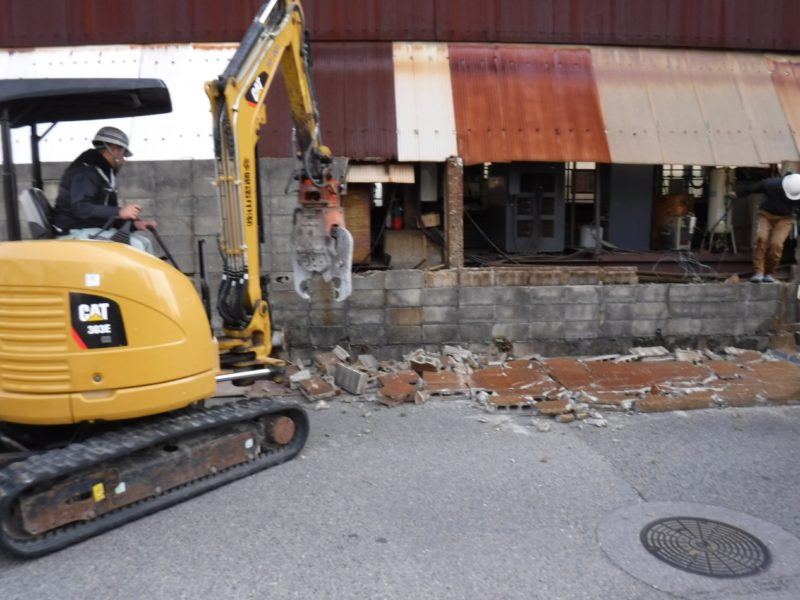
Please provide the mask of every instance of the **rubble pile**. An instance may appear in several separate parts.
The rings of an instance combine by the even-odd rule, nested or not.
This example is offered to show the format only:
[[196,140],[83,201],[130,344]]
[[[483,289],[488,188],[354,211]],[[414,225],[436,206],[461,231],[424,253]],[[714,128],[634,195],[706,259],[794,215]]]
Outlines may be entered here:
[[561,422],[584,421],[600,426],[604,425],[603,412],[654,412],[732,406],[749,406],[762,403],[782,404],[800,401],[800,366],[767,353],[729,347],[718,353],[707,350],[679,349],[672,351],[660,346],[631,348],[628,353],[598,356],[545,358],[535,354],[516,358],[508,345],[496,344],[488,350],[475,352],[458,346],[445,345],[439,353],[418,349],[398,360],[382,361],[369,354],[353,354],[338,345],[331,351],[315,353],[309,365],[299,361],[287,368],[284,380],[290,390],[297,390],[308,400],[324,407],[329,399],[346,394],[354,396],[368,395],[389,408],[407,403],[421,404],[433,398],[470,400],[490,410],[523,410]]

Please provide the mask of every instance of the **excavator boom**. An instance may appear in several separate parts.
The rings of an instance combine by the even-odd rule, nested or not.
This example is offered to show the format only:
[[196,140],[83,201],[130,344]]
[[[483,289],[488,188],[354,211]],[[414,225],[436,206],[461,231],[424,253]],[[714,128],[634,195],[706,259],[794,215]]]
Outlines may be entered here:
[[345,227],[343,210],[339,201],[339,183],[331,175],[331,152],[321,142],[318,112],[311,76],[310,50],[304,29],[304,14],[297,0],[272,0],[263,6],[250,26],[229,65],[220,77],[206,84],[206,92],[211,103],[217,176],[216,183],[223,225],[220,237],[224,273],[218,303],[225,334],[264,360],[270,352],[270,326],[260,269],[259,219],[257,193],[258,160],[256,150],[261,130],[267,119],[265,100],[277,72],[281,70],[286,87],[298,146],[299,174],[298,206],[295,210],[292,235],[294,286],[299,295],[308,300],[308,282],[316,273],[333,284],[336,299],[340,302],[349,296],[351,289],[352,237]]

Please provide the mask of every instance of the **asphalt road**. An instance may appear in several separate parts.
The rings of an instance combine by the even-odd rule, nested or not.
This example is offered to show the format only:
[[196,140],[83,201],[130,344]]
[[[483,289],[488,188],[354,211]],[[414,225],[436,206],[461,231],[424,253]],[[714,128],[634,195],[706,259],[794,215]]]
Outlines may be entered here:
[[[0,597],[4,600],[50,598],[179,599],[300,598],[305,599],[530,598],[555,599],[800,598],[800,557],[791,546],[775,547],[775,569],[715,588],[715,581],[698,575],[682,575],[704,585],[686,592],[662,591],[635,574],[634,565],[617,565],[599,540],[598,525],[613,512],[649,503],[680,502],[715,506],[767,521],[793,540],[800,537],[800,407],[772,407],[645,415],[610,415],[606,427],[558,423],[519,412],[486,413],[466,400],[434,400],[425,405],[388,409],[374,403],[332,401],[328,410],[310,410],[312,433],[302,457],[47,557],[25,562],[0,557]],[[644,552],[639,569],[664,565]]]

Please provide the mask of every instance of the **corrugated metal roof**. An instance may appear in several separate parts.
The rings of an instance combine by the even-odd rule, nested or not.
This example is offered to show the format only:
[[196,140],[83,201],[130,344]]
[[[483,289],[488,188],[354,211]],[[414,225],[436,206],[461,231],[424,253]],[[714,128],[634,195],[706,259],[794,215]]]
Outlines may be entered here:
[[586,161],[609,162],[610,158],[590,55],[588,49],[527,46],[450,45],[450,59],[459,153],[465,163],[527,161]]
[[441,162],[457,154],[455,119],[447,45],[435,43],[394,43],[395,108],[397,117],[397,132],[398,160],[403,161],[418,161]]
[[[772,60],[773,66],[772,79],[780,100],[784,113],[792,132],[796,146],[800,149],[800,59],[776,58]],[[790,158],[785,156],[786,159],[797,160],[797,153]]]
[[726,165],[754,166],[778,162],[797,155],[771,82],[767,63],[762,56],[720,52],[609,48],[596,47],[592,49],[612,160],[620,163]]
[[[353,159],[397,159],[397,130],[394,105],[394,85],[392,47],[391,43],[355,43],[321,42],[312,45],[314,83],[319,106],[322,140],[336,155],[347,156]],[[263,156],[286,157],[295,155],[291,143],[291,120],[283,81],[279,77],[271,88],[266,102],[268,118],[260,148]]]

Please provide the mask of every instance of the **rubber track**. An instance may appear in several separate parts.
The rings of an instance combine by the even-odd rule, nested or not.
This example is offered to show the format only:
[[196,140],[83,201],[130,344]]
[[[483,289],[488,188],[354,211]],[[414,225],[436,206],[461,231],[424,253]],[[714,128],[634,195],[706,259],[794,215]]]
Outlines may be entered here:
[[[241,400],[205,409],[191,409],[181,413],[157,417],[142,424],[110,432],[80,443],[76,443],[13,463],[0,470],[0,548],[17,557],[28,558],[40,556],[56,551],[253,473],[285,462],[295,457],[302,449],[308,436],[308,419],[304,410],[297,405],[280,403],[268,398]],[[15,499],[30,487],[91,469],[97,466],[179,437],[234,423],[256,419],[268,415],[287,415],[295,422],[295,436],[289,444],[269,450],[252,460],[172,489],[161,494],[115,510],[90,521],[77,522],[32,538],[14,538],[5,526]]]

